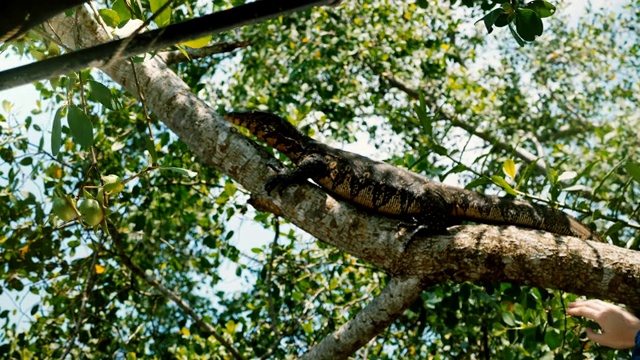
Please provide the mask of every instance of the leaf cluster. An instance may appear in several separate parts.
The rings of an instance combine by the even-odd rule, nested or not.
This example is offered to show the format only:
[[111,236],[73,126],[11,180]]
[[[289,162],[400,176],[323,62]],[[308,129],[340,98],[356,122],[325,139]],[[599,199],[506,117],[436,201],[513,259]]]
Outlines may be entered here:
[[[493,27],[503,27],[508,26],[513,38],[517,41],[520,46],[524,46],[525,41],[530,42],[534,41],[536,37],[541,35],[543,31],[543,26],[542,19],[553,15],[557,8],[552,4],[546,1],[540,0],[535,0],[523,5],[520,1],[500,0],[495,2],[499,7],[489,12],[477,22],[483,22],[489,34],[493,32]],[[512,25],[515,25],[515,31]]]

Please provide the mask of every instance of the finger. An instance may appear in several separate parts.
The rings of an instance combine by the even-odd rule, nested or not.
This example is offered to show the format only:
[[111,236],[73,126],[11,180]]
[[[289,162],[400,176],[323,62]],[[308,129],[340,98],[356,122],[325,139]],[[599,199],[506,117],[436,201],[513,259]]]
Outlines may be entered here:
[[570,308],[579,308],[584,307],[599,311],[602,311],[607,308],[609,304],[605,302],[598,300],[579,300],[568,304],[569,309]]
[[570,302],[567,304],[569,308],[573,308],[579,306],[580,306],[582,301],[578,301],[574,302]]
[[594,300],[578,299],[576,299],[575,301],[568,303],[568,306],[571,307],[585,306]]
[[588,318],[597,321],[601,314],[601,311],[584,306],[578,306],[580,307],[575,307],[567,309],[567,314],[573,316],[580,316]]
[[603,310],[612,307],[613,305],[598,299],[592,299],[594,300],[589,300],[582,302],[583,306],[585,306],[593,309],[602,311]]

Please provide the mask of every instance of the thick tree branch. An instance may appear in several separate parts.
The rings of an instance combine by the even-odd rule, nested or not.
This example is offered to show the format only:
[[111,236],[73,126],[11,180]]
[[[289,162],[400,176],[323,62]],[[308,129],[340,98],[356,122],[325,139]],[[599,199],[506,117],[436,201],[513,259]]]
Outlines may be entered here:
[[578,294],[600,297],[619,302],[634,304],[640,293],[640,252],[592,241],[584,241],[573,237],[557,236],[539,231],[522,229],[515,227],[499,227],[484,225],[453,227],[450,234],[415,242],[415,249],[409,248],[405,262],[406,267],[402,272],[424,276],[436,282],[447,280],[460,281],[503,281],[517,284],[559,289]]
[[416,276],[406,278],[392,278],[380,295],[354,317],[331,335],[325,338],[305,355],[299,358],[306,360],[323,360],[346,359],[378,334],[392,324],[416,299],[420,294],[425,286]]
[[45,0],[11,1],[5,1],[0,2],[0,11],[3,19],[0,23],[0,43],[13,40],[21,35],[31,28],[43,22],[49,18],[69,8],[82,4],[89,0],[55,0],[57,1]]

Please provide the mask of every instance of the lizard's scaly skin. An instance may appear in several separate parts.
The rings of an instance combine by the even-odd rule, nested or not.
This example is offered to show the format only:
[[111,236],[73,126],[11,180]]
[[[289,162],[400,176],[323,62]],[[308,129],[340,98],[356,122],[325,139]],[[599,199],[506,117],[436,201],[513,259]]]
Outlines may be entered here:
[[322,144],[305,135],[281,117],[269,113],[255,111],[225,114],[225,118],[232,123],[248,129],[256,137],[289,157],[296,166],[278,175],[267,184],[267,190],[295,181],[299,182],[311,178],[330,193],[353,203],[380,213],[414,222],[424,227],[432,234],[444,233],[448,227],[466,220],[483,223],[515,225],[548,231],[557,234],[575,236],[583,239],[600,238],[575,218],[559,210],[523,201],[484,195],[476,192],[439,183],[405,169],[400,168],[359,155]]

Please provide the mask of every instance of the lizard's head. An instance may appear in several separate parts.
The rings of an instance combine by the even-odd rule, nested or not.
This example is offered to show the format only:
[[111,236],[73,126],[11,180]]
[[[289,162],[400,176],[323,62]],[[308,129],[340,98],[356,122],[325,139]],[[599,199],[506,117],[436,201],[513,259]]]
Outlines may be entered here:
[[310,138],[302,133],[295,127],[287,121],[281,117],[270,113],[259,111],[252,111],[248,112],[232,112],[224,115],[225,119],[232,123],[248,129],[252,134],[272,147],[283,153],[294,162],[304,154],[304,148],[309,142]]

